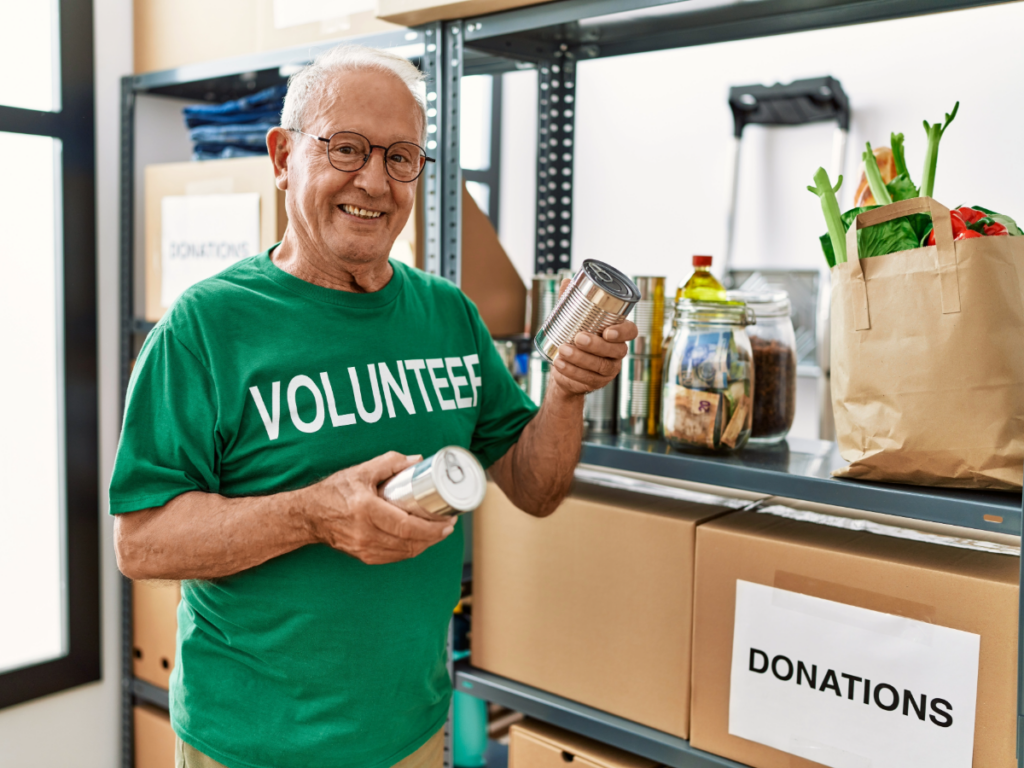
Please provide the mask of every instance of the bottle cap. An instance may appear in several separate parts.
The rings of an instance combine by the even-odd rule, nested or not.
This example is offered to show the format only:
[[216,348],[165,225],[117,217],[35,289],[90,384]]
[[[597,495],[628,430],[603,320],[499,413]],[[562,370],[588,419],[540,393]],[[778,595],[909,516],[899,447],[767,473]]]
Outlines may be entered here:
[[706,255],[694,255],[692,258],[692,266],[697,267],[710,267],[712,264],[712,256]]

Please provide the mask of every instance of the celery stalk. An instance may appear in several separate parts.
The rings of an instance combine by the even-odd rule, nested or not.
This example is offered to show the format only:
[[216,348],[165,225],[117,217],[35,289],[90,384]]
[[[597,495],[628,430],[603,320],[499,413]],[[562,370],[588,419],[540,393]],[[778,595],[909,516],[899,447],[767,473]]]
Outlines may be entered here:
[[844,178],[840,175],[835,186],[832,186],[827,173],[824,168],[819,168],[814,176],[815,186],[808,186],[808,190],[817,195],[820,199],[835,257],[835,264],[847,263],[846,243],[845,239],[846,233],[836,195],[842,184]]
[[921,187],[921,196],[929,197],[933,195],[939,143],[942,136],[957,114],[959,102],[955,103],[952,113],[945,113],[945,120],[943,124],[930,124],[926,121],[923,122],[928,141]]
[[903,133],[891,133],[891,150],[893,154],[896,170],[896,175],[906,174],[909,180],[909,172],[905,160],[904,137]]
[[887,205],[893,202],[884,182],[870,143],[869,141],[866,145],[866,150],[862,156],[864,164],[866,176],[876,204],[881,205]]

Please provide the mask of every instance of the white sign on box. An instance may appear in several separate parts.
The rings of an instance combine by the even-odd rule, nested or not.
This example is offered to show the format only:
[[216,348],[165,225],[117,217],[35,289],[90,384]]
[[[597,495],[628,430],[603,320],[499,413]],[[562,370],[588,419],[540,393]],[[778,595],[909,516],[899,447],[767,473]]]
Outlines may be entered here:
[[979,635],[738,580],[729,705],[729,733],[834,768],[972,768],[980,639]]
[[256,193],[234,194],[169,196],[162,198],[161,246],[161,303],[166,309],[188,288],[200,281],[213,276],[237,261],[260,253],[260,195]]

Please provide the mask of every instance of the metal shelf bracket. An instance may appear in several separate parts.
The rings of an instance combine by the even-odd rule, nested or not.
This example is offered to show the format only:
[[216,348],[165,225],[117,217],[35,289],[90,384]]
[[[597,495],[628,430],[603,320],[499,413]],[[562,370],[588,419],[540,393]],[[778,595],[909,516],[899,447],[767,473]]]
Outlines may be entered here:
[[538,124],[536,233],[535,244],[535,268],[537,273],[552,272],[571,267],[573,176],[574,172],[576,53],[566,45],[561,45],[553,60],[542,61],[538,67]]

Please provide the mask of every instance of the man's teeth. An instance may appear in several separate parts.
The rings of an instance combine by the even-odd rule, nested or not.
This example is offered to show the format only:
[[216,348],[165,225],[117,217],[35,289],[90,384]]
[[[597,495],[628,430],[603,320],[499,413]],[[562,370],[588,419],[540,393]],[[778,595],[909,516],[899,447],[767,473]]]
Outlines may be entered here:
[[341,205],[343,211],[352,215],[358,216],[362,218],[373,219],[380,217],[383,213],[379,211],[372,211],[353,206],[346,204]]

